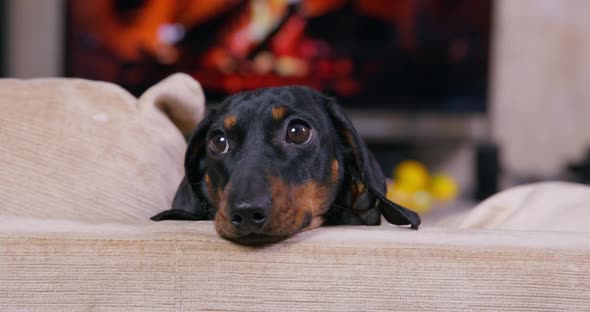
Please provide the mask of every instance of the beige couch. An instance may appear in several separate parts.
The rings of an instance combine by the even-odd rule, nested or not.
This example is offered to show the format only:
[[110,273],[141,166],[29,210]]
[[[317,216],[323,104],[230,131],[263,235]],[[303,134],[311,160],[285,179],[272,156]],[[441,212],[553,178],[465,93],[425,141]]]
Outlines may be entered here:
[[0,80],[0,311],[382,311],[540,311],[590,311],[590,235],[588,231],[590,192],[587,187],[556,183],[527,186],[504,192],[481,204],[453,228],[421,228],[418,232],[387,225],[376,227],[331,227],[309,231],[279,244],[263,248],[242,247],[217,238],[211,222],[149,222],[148,217],[168,207],[182,175],[183,137],[202,118],[204,97],[198,83],[184,75],[175,75],[155,86],[137,99],[112,84],[79,80],[50,79],[26,81]]

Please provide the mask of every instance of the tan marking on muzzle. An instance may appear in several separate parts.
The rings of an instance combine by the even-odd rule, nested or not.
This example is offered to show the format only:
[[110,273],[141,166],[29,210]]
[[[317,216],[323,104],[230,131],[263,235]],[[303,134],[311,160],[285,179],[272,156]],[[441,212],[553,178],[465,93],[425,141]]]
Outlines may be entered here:
[[[309,229],[320,226],[322,223],[318,217],[325,213],[329,207],[329,199],[331,201],[330,186],[324,185],[315,181],[311,181],[297,185],[290,185],[278,177],[270,176],[268,178],[271,187],[272,205],[271,221],[267,226],[269,232],[285,235],[292,235],[304,228]],[[310,224],[304,225],[309,217]]]

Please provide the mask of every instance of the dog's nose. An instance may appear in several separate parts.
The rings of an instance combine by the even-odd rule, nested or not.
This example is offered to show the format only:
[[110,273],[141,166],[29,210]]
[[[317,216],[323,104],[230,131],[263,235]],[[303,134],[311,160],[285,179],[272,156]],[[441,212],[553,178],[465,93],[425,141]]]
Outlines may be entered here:
[[268,204],[251,202],[247,201],[236,204],[231,213],[231,223],[239,230],[247,232],[255,232],[263,227],[263,226],[267,221],[270,209],[270,205]]

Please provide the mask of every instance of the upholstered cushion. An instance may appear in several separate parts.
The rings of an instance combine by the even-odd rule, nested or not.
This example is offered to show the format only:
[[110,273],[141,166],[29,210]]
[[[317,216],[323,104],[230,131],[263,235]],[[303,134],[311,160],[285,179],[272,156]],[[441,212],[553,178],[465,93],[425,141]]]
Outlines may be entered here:
[[200,85],[187,75],[176,74],[151,88],[139,100],[114,84],[76,79],[42,79],[28,80],[0,79],[0,215],[71,219],[95,222],[113,221],[118,222],[147,222],[151,215],[168,208],[183,174],[183,156],[186,144],[180,129],[186,133],[199,122],[204,112],[204,98]]
[[491,197],[480,204],[465,216],[459,227],[471,229],[495,229],[518,230],[559,231],[584,232],[590,232],[590,187],[586,185],[563,182],[543,182],[510,188]]

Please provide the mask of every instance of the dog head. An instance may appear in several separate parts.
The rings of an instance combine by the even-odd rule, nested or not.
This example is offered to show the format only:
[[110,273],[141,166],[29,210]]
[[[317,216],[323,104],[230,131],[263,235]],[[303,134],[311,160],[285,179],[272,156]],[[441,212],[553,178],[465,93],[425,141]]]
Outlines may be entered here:
[[154,220],[171,219],[214,219],[217,232],[224,238],[244,244],[271,243],[323,224],[379,224],[382,214],[391,223],[418,227],[420,220],[415,213],[387,200],[384,196],[385,186],[383,174],[349,120],[334,101],[311,89],[303,87],[276,87],[241,93],[230,97],[212,110],[200,124],[189,141],[185,162],[186,176],[178,191],[171,210],[155,216]]

